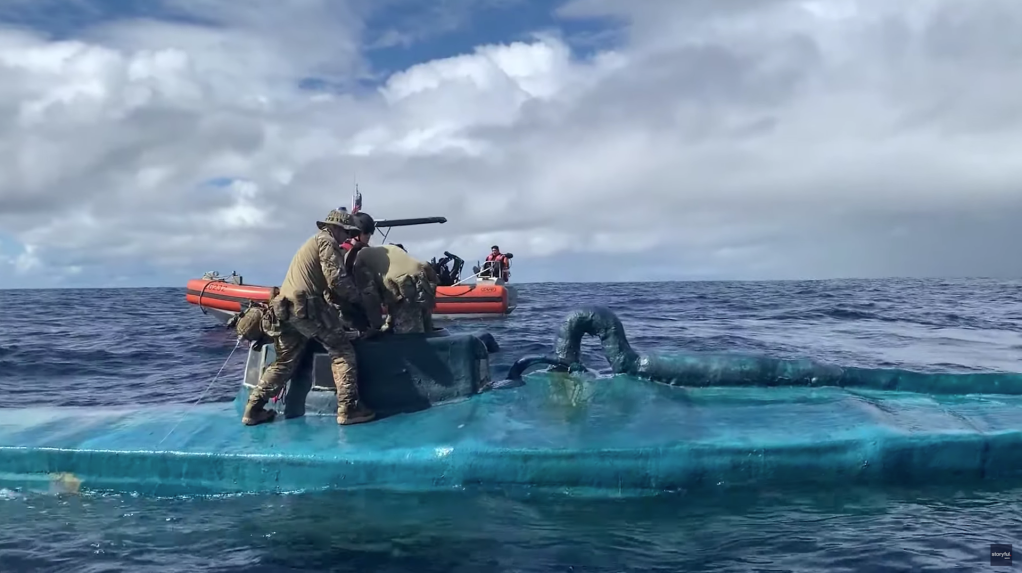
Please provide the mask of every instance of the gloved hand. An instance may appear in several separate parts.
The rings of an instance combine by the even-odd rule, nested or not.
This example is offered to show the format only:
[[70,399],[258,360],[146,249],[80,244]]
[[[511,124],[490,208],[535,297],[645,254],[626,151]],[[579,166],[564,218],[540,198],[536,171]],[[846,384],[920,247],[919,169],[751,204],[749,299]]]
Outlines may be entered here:
[[360,333],[359,339],[367,340],[371,340],[379,337],[383,332],[379,329],[374,328],[370,328],[365,330]]
[[257,340],[250,342],[250,348],[255,351],[260,351],[265,345],[269,344],[273,344],[273,340],[270,336],[263,335]]

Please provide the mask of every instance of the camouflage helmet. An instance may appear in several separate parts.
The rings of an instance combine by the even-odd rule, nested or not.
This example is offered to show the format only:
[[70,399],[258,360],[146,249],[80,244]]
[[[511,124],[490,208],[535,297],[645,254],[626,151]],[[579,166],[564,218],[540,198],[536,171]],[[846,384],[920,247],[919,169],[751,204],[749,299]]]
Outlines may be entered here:
[[262,323],[263,311],[258,307],[253,306],[244,312],[237,321],[235,327],[236,332],[239,337],[252,342],[260,340],[263,335]]
[[336,209],[330,211],[328,215],[322,220],[316,223],[318,228],[323,230],[330,226],[336,226],[351,231],[359,231],[358,227],[353,222],[349,213]]

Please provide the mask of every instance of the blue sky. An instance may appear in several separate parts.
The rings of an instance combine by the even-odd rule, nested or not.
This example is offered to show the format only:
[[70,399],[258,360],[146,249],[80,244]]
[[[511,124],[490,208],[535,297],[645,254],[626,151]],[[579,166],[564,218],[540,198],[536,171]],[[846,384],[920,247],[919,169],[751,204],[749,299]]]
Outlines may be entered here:
[[[612,18],[563,18],[556,15],[557,9],[566,4],[566,0],[439,0],[433,3],[408,0],[380,0],[364,3],[366,52],[376,72],[385,74],[399,71],[418,63],[465,53],[480,45],[527,40],[533,32],[551,30],[563,36],[584,57],[597,47],[614,43],[622,24]],[[116,20],[155,19],[216,27],[220,25],[215,18],[205,18],[169,2],[157,0],[33,0],[10,3],[0,7],[0,22],[39,31],[54,39],[73,38],[93,27]]]
[[967,5],[949,0],[904,3],[759,1],[474,0],[414,1],[14,0],[0,4],[0,104],[8,119],[0,131],[0,287],[175,285],[208,270],[237,271],[253,282],[278,282],[293,252],[327,210],[347,201],[357,178],[370,213],[380,218],[444,215],[447,225],[404,230],[393,236],[424,260],[449,249],[472,261],[495,243],[516,254],[514,276],[518,281],[764,279],[906,276],[1019,276],[1022,262],[1007,246],[1022,241],[1022,176],[1016,160],[1021,119],[1013,70],[1018,48],[1008,39],[1022,22],[1020,3],[1002,0]]
[[[559,34],[574,48],[578,57],[585,57],[598,47],[606,47],[614,42],[614,34],[621,27],[611,19],[576,19],[560,18],[555,15],[557,8],[565,4],[564,0],[556,1],[499,0],[491,2],[447,2],[452,5],[477,5],[459,14],[453,14],[444,8],[445,3],[396,3],[375,13],[368,21],[371,36],[369,56],[376,70],[386,74],[400,71],[420,62],[444,58],[472,51],[477,46],[529,40],[533,32],[551,30]],[[404,36],[405,42],[395,41]]]

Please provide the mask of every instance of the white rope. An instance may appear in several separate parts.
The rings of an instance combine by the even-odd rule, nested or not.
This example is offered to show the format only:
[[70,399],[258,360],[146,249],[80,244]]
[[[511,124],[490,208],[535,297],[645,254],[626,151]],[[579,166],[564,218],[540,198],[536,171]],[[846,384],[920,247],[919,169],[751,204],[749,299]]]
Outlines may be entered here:
[[[219,370],[209,384],[196,401],[192,404],[192,408],[196,407],[201,402],[211,389],[216,382],[231,359],[236,350],[240,347],[243,339],[240,336],[235,346]],[[184,418],[183,414],[177,422],[158,444],[161,445],[176,429]]]

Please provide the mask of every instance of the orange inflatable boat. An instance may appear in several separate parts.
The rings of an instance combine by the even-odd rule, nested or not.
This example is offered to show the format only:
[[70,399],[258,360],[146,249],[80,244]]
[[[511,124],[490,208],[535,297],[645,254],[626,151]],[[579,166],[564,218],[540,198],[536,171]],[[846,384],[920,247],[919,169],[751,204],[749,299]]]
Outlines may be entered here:
[[[476,275],[474,284],[459,284],[455,286],[442,286],[437,289],[437,299],[434,310],[434,318],[498,317],[507,315],[514,311],[517,305],[517,290],[501,279],[481,278]],[[201,279],[189,280],[186,287],[186,301],[199,307],[205,313],[212,314],[226,323],[250,302],[265,302],[273,297],[278,287],[245,285],[241,277],[235,273],[223,278],[218,273],[210,272]],[[421,218],[376,220],[376,228],[384,231],[381,243],[385,243],[392,228],[447,223],[446,217],[425,217]],[[361,195],[356,188],[352,206],[353,212],[361,208]]]
[[[517,294],[513,288],[505,284],[500,284],[496,281],[481,280],[475,284],[438,287],[436,303],[434,309],[434,318],[458,318],[502,316],[510,314],[517,306]],[[226,322],[251,302],[266,302],[274,296],[277,287],[244,284],[242,278],[235,274],[225,278],[215,274],[209,274],[201,279],[188,280],[186,287],[186,301]]]

